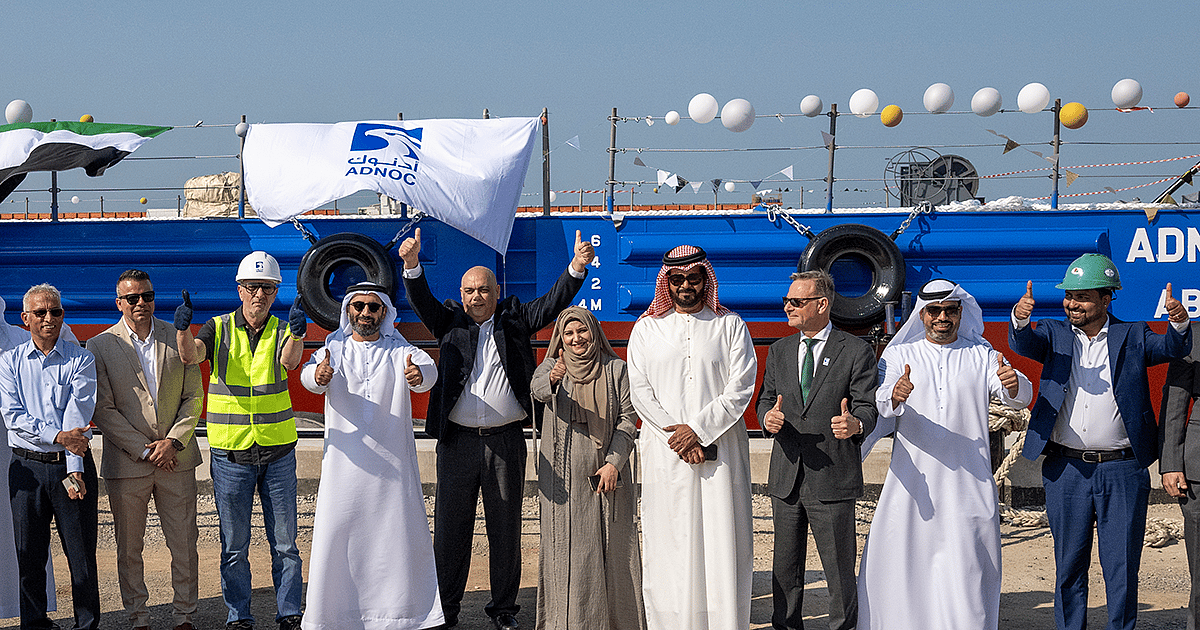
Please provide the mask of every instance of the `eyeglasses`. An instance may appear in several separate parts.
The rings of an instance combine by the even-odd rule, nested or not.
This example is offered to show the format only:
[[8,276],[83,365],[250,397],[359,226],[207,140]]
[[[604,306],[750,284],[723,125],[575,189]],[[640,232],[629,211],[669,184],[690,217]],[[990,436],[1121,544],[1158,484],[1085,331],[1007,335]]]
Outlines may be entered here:
[[41,309],[30,311],[24,311],[39,319],[44,319],[48,314],[52,317],[57,318],[63,316],[64,310],[60,307],[56,308],[46,309]]
[[795,308],[802,308],[810,302],[816,300],[821,299],[825,296],[814,296],[810,297],[801,298],[783,297],[782,299],[785,306],[789,305]]
[[267,283],[242,283],[239,285],[249,293],[253,294],[260,291],[265,295],[272,295],[276,293],[278,289],[278,285]]
[[927,305],[925,310],[931,318],[937,318],[944,313],[949,317],[959,316],[962,308],[958,305],[943,306]]
[[383,304],[376,302],[369,303],[361,301],[355,301],[348,304],[356,311],[361,312],[365,309],[371,313],[377,313],[383,306]]
[[693,286],[698,286],[704,283],[705,277],[703,274],[696,273],[687,275],[679,274],[673,274],[667,277],[671,286],[678,287],[682,286],[686,282]]
[[152,303],[155,299],[155,291],[148,291],[141,293],[133,293],[117,296],[117,300],[125,300],[130,305],[136,305],[140,300],[147,303]]

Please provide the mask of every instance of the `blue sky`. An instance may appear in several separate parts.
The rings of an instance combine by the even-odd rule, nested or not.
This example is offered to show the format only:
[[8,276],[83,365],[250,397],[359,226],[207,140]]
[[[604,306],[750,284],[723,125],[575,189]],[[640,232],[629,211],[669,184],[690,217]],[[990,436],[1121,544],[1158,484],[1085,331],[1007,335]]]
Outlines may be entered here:
[[[297,0],[286,3],[26,3],[12,13],[0,50],[7,62],[0,83],[0,104],[20,97],[32,104],[36,119],[75,119],[88,112],[99,121],[173,125],[234,124],[243,113],[252,122],[331,122],[366,119],[475,118],[486,108],[495,116],[532,116],[549,107],[553,190],[601,189],[607,176],[608,112],[638,117],[685,111],[692,95],[709,91],[722,104],[733,98],[747,98],[760,114],[798,114],[800,99],[812,93],[846,111],[851,93],[866,86],[907,113],[899,127],[884,129],[877,116],[838,118],[838,144],[881,148],[839,150],[835,204],[848,207],[883,204],[882,177],[888,158],[909,146],[999,144],[988,128],[1028,145],[1051,138],[1052,114],[927,115],[920,100],[927,85],[945,81],[956,91],[955,111],[966,111],[976,89],[994,86],[1014,111],[1020,87],[1038,80],[1065,102],[1080,101],[1093,112],[1084,129],[1063,132],[1065,142],[1190,142],[1194,144],[1149,146],[1067,145],[1062,160],[1068,165],[1164,159],[1200,153],[1195,109],[1176,110],[1170,101],[1178,90],[1200,95],[1189,32],[1196,15],[1187,3],[1099,0],[1091,2],[831,2],[827,1],[701,2],[316,2]],[[829,118],[759,118],[749,131],[735,135],[717,122],[618,126],[618,147],[719,148],[819,146]],[[181,186],[191,176],[237,169],[233,159],[128,160],[97,180],[72,171],[59,177],[66,199],[77,193],[89,210],[103,193],[106,210],[132,209],[138,196],[150,197],[150,207],[173,207],[176,192],[140,189]],[[762,179],[790,165],[797,179],[823,178],[828,155],[821,150],[712,154],[642,153],[644,162],[694,181]],[[178,128],[144,145],[137,157],[236,154],[238,142],[230,127]],[[1137,185],[1185,170],[1195,159],[1132,169],[1089,169],[1063,194]],[[1044,167],[1046,163],[1023,149],[1002,155],[999,147],[938,148],[966,156],[982,175]],[[1120,78],[1138,79],[1154,112],[1115,113],[1109,90]],[[979,195],[1038,197],[1051,191],[1046,179],[984,180]],[[707,184],[700,192],[652,193],[652,185],[638,188],[637,203],[709,203],[713,196]],[[635,152],[618,155],[617,179],[655,180],[655,169],[633,166]],[[522,203],[540,204],[540,162],[531,165]],[[824,183],[809,181],[805,206],[822,205]],[[721,193],[721,201],[748,201],[751,187],[742,183],[735,193]],[[1124,193],[1119,198],[1153,198],[1166,184]],[[48,188],[48,175],[32,175],[20,189]],[[48,194],[19,192],[11,198],[44,204]],[[346,206],[370,204],[371,195],[359,195]],[[1114,195],[1097,195],[1081,201],[1114,201]],[[81,190],[105,187],[139,190],[102,192]],[[581,152],[563,144],[578,135]]]

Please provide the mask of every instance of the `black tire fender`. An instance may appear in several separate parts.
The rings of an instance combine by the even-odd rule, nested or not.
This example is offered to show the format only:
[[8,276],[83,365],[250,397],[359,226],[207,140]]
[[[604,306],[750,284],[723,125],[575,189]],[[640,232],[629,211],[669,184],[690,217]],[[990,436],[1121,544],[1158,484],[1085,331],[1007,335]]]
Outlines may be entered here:
[[297,275],[297,290],[301,295],[305,310],[310,319],[319,326],[330,331],[336,330],[340,322],[342,295],[334,295],[329,286],[335,274],[343,274],[351,277],[352,282],[369,281],[385,287],[390,298],[395,303],[398,285],[398,277],[395,263],[381,244],[372,238],[356,233],[345,232],[327,236],[314,243],[301,260]]
[[836,261],[843,258],[854,258],[870,267],[872,274],[872,285],[862,296],[846,297],[839,292],[832,306],[831,317],[834,324],[843,327],[861,327],[874,324],[884,319],[885,303],[899,301],[905,285],[905,261],[899,248],[887,235],[872,227],[859,224],[841,224],[826,229],[812,239],[800,257],[797,267],[799,271],[821,270],[829,272]]

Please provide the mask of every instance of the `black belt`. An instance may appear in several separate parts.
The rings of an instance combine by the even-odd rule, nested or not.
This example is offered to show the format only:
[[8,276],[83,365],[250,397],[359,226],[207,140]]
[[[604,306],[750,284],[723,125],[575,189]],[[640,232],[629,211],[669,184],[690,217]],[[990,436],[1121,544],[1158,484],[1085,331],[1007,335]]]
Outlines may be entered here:
[[490,436],[513,430],[522,428],[522,421],[516,421],[498,426],[492,426],[476,427],[466,426],[455,423],[450,424],[457,430],[461,430],[465,432],[481,436]]
[[14,446],[12,449],[13,453],[23,458],[45,463],[66,463],[66,451],[42,452],[34,451]]
[[1135,456],[1132,448],[1128,448],[1112,450],[1081,450],[1068,447],[1051,441],[1047,446],[1046,453],[1081,460],[1088,463],[1101,463],[1131,459]]

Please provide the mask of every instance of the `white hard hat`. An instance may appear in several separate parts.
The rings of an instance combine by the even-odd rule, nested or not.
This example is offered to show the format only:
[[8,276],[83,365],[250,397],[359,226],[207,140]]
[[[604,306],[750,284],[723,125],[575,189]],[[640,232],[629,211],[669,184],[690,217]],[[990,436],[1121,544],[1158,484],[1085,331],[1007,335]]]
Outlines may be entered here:
[[239,282],[247,280],[266,280],[281,283],[282,279],[279,265],[275,258],[263,251],[254,251],[243,258],[239,265],[235,280]]

